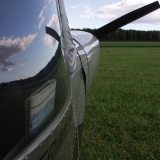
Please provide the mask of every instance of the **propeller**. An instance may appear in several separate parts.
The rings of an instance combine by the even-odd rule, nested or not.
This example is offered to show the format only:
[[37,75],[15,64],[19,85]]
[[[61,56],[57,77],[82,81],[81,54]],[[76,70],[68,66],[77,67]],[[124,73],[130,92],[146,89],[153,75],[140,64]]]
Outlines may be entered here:
[[91,34],[95,35],[98,38],[102,37],[111,32],[121,27],[138,19],[156,10],[160,8],[159,2],[157,1],[155,2],[154,2],[150,4],[133,11],[113,21],[106,25],[102,26],[102,27],[97,29],[96,31]]

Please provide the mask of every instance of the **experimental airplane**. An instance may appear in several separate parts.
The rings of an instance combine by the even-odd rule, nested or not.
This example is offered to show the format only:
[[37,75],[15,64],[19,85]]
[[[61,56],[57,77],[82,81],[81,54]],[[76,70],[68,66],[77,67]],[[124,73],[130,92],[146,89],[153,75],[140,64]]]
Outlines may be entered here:
[[92,34],[80,31],[70,31],[63,1],[64,0],[50,0],[40,1],[34,0],[30,1],[26,0],[11,0],[13,1],[2,0],[0,7],[0,88],[0,159],[9,160],[58,160],[79,159],[80,153],[80,148],[84,118],[85,102],[90,89],[96,77],[98,71],[99,55],[100,50],[99,43],[99,38],[159,8],[160,7],[158,1],[131,12],[98,29]]

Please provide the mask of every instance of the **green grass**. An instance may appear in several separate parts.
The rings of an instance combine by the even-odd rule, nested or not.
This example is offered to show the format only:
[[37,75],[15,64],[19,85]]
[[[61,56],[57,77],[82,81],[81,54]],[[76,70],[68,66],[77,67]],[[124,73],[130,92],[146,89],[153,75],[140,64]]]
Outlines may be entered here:
[[101,48],[99,72],[97,79],[87,100],[84,125],[83,140],[81,148],[81,160],[117,160],[121,159],[132,160],[158,160],[160,157],[160,48],[137,48],[119,47],[113,48],[111,47]]
[[123,42],[125,41],[120,42],[116,42],[112,41],[113,42],[107,41],[101,41],[100,44],[101,47],[160,47],[160,42]]

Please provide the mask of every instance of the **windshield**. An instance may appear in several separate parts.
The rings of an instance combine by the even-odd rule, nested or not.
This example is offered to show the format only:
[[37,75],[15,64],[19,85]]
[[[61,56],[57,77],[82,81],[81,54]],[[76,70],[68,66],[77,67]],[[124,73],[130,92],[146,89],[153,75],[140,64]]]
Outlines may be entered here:
[[[56,5],[54,0],[46,0],[40,1],[34,0],[30,1],[26,0],[4,0],[0,2],[0,131],[0,159],[3,159],[16,146],[20,147],[13,150],[16,153],[22,149],[20,146],[24,146],[24,147],[30,143],[56,118],[67,102],[69,98],[70,88],[66,68],[64,63],[60,40],[60,30]],[[53,30],[52,34],[46,29]]]

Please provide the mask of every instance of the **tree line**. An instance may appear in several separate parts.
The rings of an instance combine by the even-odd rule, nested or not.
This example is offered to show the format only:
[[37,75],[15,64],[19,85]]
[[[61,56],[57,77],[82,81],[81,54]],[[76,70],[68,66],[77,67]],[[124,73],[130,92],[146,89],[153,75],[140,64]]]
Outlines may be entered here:
[[[100,37],[100,41],[148,41],[159,42],[160,40],[160,31],[149,31],[133,30],[127,30],[119,29],[115,31],[108,34],[101,38]],[[79,30],[88,32],[92,33],[97,29],[84,28],[82,29],[71,29],[74,30]]]

